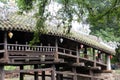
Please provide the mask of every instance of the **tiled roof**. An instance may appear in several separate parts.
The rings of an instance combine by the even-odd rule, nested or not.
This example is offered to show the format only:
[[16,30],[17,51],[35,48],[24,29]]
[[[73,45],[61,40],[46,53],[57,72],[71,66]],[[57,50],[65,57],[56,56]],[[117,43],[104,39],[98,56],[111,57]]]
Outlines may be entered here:
[[[32,32],[34,29],[36,22],[35,18],[30,17],[32,16],[23,15],[19,15],[15,13],[13,14],[11,14],[7,15],[7,19],[6,20],[2,19],[0,19],[0,30],[10,30],[8,31],[12,30],[23,31],[28,31]],[[109,48],[101,44],[97,41],[90,38],[89,39],[89,35],[85,35],[72,31],[71,32],[69,35],[66,35],[61,27],[60,28],[62,29],[57,29],[57,28],[50,26],[48,27],[46,27],[46,34],[59,36],[63,37],[79,42],[89,46],[91,46],[95,48],[103,51],[110,54],[114,54],[115,52],[115,50]]]

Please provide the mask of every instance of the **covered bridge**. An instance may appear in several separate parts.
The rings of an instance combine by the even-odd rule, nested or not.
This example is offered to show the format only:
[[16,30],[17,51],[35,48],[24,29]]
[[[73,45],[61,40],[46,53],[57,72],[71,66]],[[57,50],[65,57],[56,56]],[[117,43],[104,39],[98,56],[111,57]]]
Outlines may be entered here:
[[[102,80],[102,78],[94,75],[96,73],[101,73],[106,70],[111,70],[110,56],[114,54],[116,52],[97,41],[91,38],[87,35],[79,34],[73,31],[69,34],[64,33],[64,30],[61,28],[58,29],[54,27],[50,26],[46,26],[45,28],[45,32],[41,32],[39,38],[40,36],[40,41],[38,44],[30,46],[29,43],[32,39],[33,38],[33,34],[36,22],[35,19],[30,16],[26,15],[19,15],[15,13],[11,13],[6,16],[6,19],[0,18],[0,80],[4,80],[5,73],[9,73],[16,72],[20,73],[20,80],[24,80],[24,75],[28,74],[30,75],[34,75],[34,80],[39,80],[39,76],[43,80],[47,80],[46,77],[49,77],[50,80]],[[4,70],[4,66],[7,66],[5,65],[19,66],[19,70],[12,71],[8,71]],[[24,65],[32,65],[35,67],[32,69],[28,70],[24,70]]]

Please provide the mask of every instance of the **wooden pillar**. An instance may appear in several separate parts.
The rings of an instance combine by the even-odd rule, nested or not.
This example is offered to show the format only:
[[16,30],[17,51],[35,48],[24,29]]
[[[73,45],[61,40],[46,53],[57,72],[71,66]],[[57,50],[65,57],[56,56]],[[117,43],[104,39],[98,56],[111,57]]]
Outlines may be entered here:
[[95,80],[94,77],[93,72],[94,71],[90,70],[90,75],[92,76],[91,79],[91,80]]
[[80,56],[78,46],[77,44],[76,48],[76,52],[77,58],[76,62],[79,63],[79,58]]
[[5,53],[4,54],[5,62],[8,62],[8,58],[7,49],[7,32],[5,30],[4,37],[4,47]]
[[[38,77],[38,72],[34,72],[34,80],[39,80]],[[34,69],[38,69],[38,65],[34,65]]]
[[4,66],[2,66],[4,65],[0,66],[0,80],[5,80],[5,75],[4,70]]
[[56,71],[55,73],[56,69],[55,71],[55,65],[53,65],[52,68],[51,76],[51,80],[56,80]]
[[77,80],[77,78],[76,67],[73,67],[72,69],[74,74],[73,79],[73,80]]
[[[24,80],[24,75],[21,71],[20,74],[20,80]],[[23,70],[24,68],[24,66],[22,65],[20,65],[20,70]]]
[[45,71],[42,71],[42,80],[45,80]]
[[111,70],[111,66],[110,55],[107,55],[107,70]]
[[88,58],[87,51],[87,47],[85,47],[84,50],[84,58]]
[[[56,79],[59,80],[63,80],[63,74],[57,74]],[[56,68],[56,71],[61,71],[60,67],[58,65]]]
[[56,52],[54,56],[55,56],[55,61],[58,61],[58,43],[57,36],[55,40]]
[[63,80],[63,75],[61,74],[57,74],[57,80]]
[[93,57],[94,63],[94,67],[96,67],[96,52],[94,48],[93,51]]

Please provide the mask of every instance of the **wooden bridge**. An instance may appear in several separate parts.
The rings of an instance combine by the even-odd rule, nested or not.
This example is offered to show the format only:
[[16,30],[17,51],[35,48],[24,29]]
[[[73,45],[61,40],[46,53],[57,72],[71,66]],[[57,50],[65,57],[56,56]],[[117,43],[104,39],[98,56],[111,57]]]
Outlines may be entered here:
[[[33,33],[35,26],[35,20],[34,18],[27,15],[18,15],[14,13],[12,14],[13,13],[9,14],[8,13],[7,20],[1,19],[0,20],[0,80],[5,80],[5,74],[10,73],[19,73],[20,75],[20,80],[24,80],[24,75],[32,75],[34,76],[34,80],[39,80],[39,76],[43,79],[41,80],[46,80],[46,77],[48,77],[52,80],[102,80],[102,78],[100,77],[95,76],[94,74],[98,73],[102,73],[102,72],[107,70],[111,70],[110,56],[114,54],[115,52],[116,51],[109,48],[97,41],[93,39],[92,39],[87,35],[80,34],[75,32],[72,32],[69,34],[64,33],[63,29],[59,29],[51,26],[46,27],[45,32],[41,32],[39,36],[41,41],[34,45],[29,45],[30,42],[33,38],[34,33]],[[13,70],[8,71],[4,70],[5,65],[6,66],[17,66],[20,68],[17,70],[11,71]],[[25,67],[26,65],[31,66],[35,66],[31,69],[24,69],[24,65]]]
[[[81,57],[78,49],[74,50],[66,49],[67,48],[58,47],[56,43],[56,46],[36,46],[25,45],[15,44],[8,44],[2,43],[0,44],[1,48],[0,53],[2,57],[0,59],[0,63],[4,65],[9,65],[20,66],[20,70],[8,71],[2,71],[4,72],[6,73],[2,74],[3,75],[9,73],[20,73],[20,80],[24,80],[24,76],[25,74],[30,75],[30,72],[32,72],[31,74],[35,76],[35,80],[39,80],[38,77],[39,76],[42,76],[42,80],[45,80],[46,75],[47,77],[51,77],[51,80],[62,80],[68,78],[66,79],[75,80],[81,80],[77,78],[80,77],[78,76],[85,78],[83,77],[96,80],[99,79],[103,79],[92,75],[91,71],[96,71],[101,72],[101,70],[105,70],[107,68],[107,64],[103,61],[97,61],[97,60],[93,58],[97,56],[93,55],[91,60],[89,57],[88,55],[88,57],[82,56]],[[34,65],[34,69],[28,70],[24,70],[24,65]],[[41,65],[42,64],[44,64],[43,68],[39,69],[39,67],[37,67]],[[50,74],[45,74],[45,71],[49,71],[52,73]],[[42,72],[41,75],[39,75],[39,72]],[[64,77],[64,75],[66,75],[69,77]],[[79,68],[84,70],[84,71],[80,70],[79,69]],[[85,70],[88,72],[84,73]],[[2,66],[1,65],[1,70],[2,70]],[[80,73],[78,72],[76,71],[80,71]],[[96,51],[92,51],[94,52]],[[94,54],[96,53],[92,53]],[[57,78],[56,76],[57,74]],[[7,49],[4,49],[5,48]]]

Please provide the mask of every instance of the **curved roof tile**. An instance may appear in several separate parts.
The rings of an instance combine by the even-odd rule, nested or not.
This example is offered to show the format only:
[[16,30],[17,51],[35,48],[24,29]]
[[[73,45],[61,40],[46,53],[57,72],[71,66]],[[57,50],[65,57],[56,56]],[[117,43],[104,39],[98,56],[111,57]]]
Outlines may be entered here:
[[[0,19],[0,30],[10,30],[25,31],[30,31],[30,32],[34,30],[36,22],[36,20],[30,16],[20,15],[18,15],[14,13],[15,14],[10,14],[7,18],[7,20]],[[89,37],[88,35],[84,35],[79,33],[79,35],[77,32],[71,31],[71,34],[67,35],[64,33],[63,29],[58,29],[56,28],[55,30],[55,27],[51,27],[52,26],[44,28],[46,29],[46,33],[45,34],[53,35],[58,36],[64,37],[78,42],[82,43],[86,45],[91,46],[95,48],[103,51],[107,53],[111,54],[115,53],[115,50],[113,50],[105,46],[94,40],[90,38]]]

